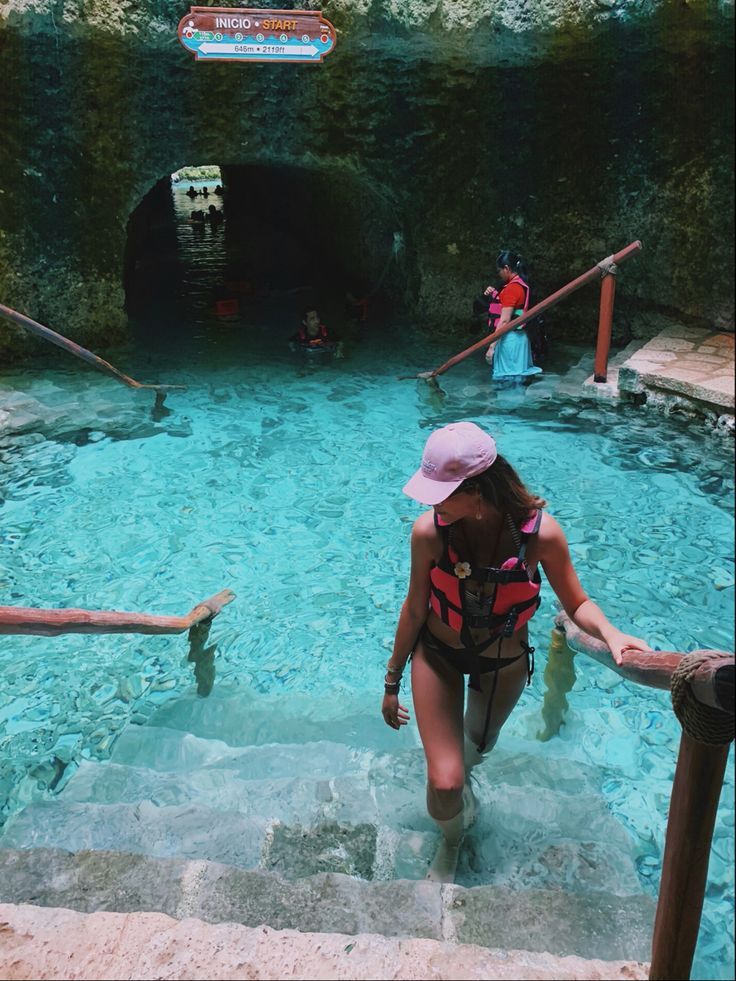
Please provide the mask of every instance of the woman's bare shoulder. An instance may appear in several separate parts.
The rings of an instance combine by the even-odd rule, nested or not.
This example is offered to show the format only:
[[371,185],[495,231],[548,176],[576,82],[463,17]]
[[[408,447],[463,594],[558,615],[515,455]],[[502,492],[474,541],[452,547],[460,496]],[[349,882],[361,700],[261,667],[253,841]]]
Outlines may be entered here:
[[566,546],[566,536],[560,524],[554,516],[545,510],[543,511],[538,534],[538,542],[540,550],[543,552],[548,549],[562,546]]
[[429,510],[424,512],[415,520],[412,531],[412,537],[419,540],[435,540],[437,537],[437,529],[434,522],[434,512]]
[[442,550],[441,536],[434,522],[434,512],[430,510],[425,512],[417,518],[413,525],[411,541],[412,553],[416,561],[422,556],[427,562],[436,562]]

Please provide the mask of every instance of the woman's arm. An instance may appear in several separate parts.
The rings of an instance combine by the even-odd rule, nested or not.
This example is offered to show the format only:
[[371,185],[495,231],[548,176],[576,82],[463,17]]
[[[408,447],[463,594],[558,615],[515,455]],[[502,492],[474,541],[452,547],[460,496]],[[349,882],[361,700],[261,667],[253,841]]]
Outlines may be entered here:
[[504,306],[498,319],[496,325],[496,330],[508,323],[512,319],[514,308],[512,307],[506,307]]
[[[408,592],[401,609],[391,657],[387,665],[386,683],[394,683],[399,679],[428,614],[430,587],[430,572],[434,558],[433,553],[437,535],[431,513],[427,512],[416,521],[412,530],[411,543],[411,570]],[[409,711],[399,703],[398,694],[386,693],[383,698],[382,713],[387,724],[396,729],[408,723]]]
[[[503,307],[501,314],[498,318],[493,329],[494,333],[501,327],[510,321],[512,317],[514,308],[510,307]],[[492,364],[492,353],[497,342],[491,340],[487,354],[489,364]]]
[[428,614],[430,590],[430,573],[433,561],[433,546],[436,536],[431,513],[427,512],[416,521],[412,530],[411,543],[411,568],[408,592],[400,613],[392,654],[388,666],[394,669],[403,669],[413,648],[420,630],[426,620]]
[[622,652],[627,649],[650,650],[649,644],[639,638],[625,634],[610,623],[599,606],[589,599],[582,587],[572,564],[568,544],[561,527],[551,515],[544,513],[538,540],[539,553],[538,558],[549,582],[567,614],[580,629],[603,641],[610,649],[616,664],[622,664]]

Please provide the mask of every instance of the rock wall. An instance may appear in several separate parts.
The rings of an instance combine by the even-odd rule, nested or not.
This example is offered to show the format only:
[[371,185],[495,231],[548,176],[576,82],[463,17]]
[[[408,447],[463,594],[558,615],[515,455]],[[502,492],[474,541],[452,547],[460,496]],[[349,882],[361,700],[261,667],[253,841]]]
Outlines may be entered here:
[[[733,330],[732,242],[733,3],[729,0],[327,0],[321,3],[264,2],[262,6],[321,8],[338,30],[338,45],[322,66],[199,64],[178,44],[175,27],[189,5],[155,0],[0,0],[0,52],[5,78],[0,97],[3,130],[0,163],[0,300],[81,342],[102,347],[125,331],[123,276],[129,217],[157,180],[184,166],[211,163],[232,168],[283,168],[304,188],[334,185],[323,228],[339,227],[339,251],[363,263],[360,275],[368,280],[381,268],[394,231],[400,231],[407,249],[384,286],[395,302],[404,302],[430,329],[467,324],[471,297],[490,280],[496,251],[507,246],[528,256],[538,298],[638,237],[645,250],[620,270],[617,306],[616,339],[650,335],[669,318]],[[555,314],[555,332],[562,337],[592,337],[597,322],[597,290],[589,286]],[[0,325],[0,353],[16,355],[31,344],[16,328]],[[345,202],[364,202],[365,220],[346,226]]]

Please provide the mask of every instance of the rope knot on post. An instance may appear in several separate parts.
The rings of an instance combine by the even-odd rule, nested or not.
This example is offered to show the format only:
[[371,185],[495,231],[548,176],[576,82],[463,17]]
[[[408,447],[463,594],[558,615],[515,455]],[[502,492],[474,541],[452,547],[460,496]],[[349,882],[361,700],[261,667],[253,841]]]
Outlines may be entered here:
[[618,271],[618,267],[614,260],[614,256],[611,255],[597,263],[597,267],[601,270],[601,277],[608,275],[617,275]]
[[734,740],[734,715],[702,703],[694,695],[691,683],[698,669],[705,664],[727,661],[726,655],[717,651],[697,651],[683,657],[679,665],[674,669],[671,679],[671,693],[673,709],[685,733],[696,742],[712,746],[724,746]]

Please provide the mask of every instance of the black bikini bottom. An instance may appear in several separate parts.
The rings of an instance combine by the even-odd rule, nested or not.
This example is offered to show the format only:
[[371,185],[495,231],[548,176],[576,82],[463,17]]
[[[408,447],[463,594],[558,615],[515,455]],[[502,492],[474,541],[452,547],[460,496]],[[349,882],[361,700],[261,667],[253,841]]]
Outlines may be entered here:
[[[486,745],[493,701],[498,681],[498,671],[514,663],[525,655],[527,659],[527,685],[530,685],[534,670],[534,649],[521,640],[522,652],[510,658],[500,657],[503,638],[493,638],[471,648],[455,648],[438,639],[425,624],[420,633],[420,638],[431,653],[438,655],[462,675],[469,675],[468,687],[478,692],[482,691],[479,675],[491,672],[495,674],[489,698],[482,739],[477,751],[482,753]],[[496,642],[498,643],[498,656],[493,658],[479,656]]]

